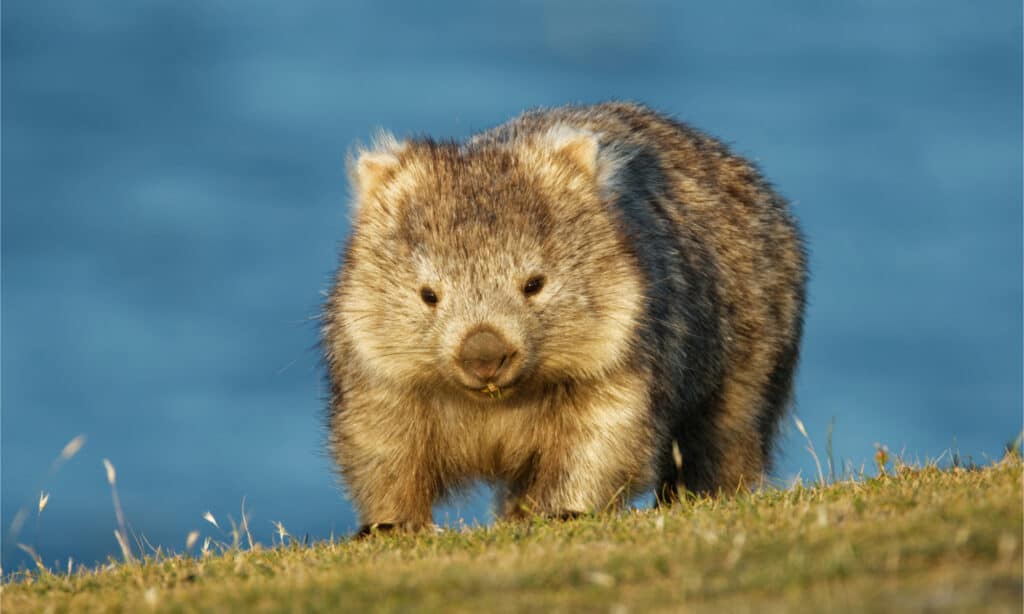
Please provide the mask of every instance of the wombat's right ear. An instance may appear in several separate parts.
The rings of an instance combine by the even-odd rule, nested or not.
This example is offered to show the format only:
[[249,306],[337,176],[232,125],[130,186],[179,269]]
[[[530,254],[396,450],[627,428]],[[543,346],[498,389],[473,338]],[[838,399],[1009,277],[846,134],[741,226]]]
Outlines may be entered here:
[[387,132],[381,131],[374,138],[371,147],[367,148],[359,147],[347,157],[347,165],[350,182],[353,189],[353,206],[358,209],[369,198],[390,178],[399,165],[399,155],[406,145]]

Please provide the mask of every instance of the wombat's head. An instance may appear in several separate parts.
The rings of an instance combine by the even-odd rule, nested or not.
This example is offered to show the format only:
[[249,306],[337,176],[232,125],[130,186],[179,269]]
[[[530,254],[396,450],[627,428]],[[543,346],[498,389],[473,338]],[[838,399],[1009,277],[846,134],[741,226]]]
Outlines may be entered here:
[[380,138],[374,148],[359,152],[350,163],[354,197],[353,232],[332,302],[331,330],[326,331],[328,344],[346,341],[366,373],[399,386],[458,389],[478,398],[505,398],[519,390],[541,389],[545,384],[601,378],[626,359],[643,303],[643,285],[633,254],[607,204],[614,191],[615,159],[602,153],[596,134],[561,127],[510,143],[462,145],[421,140],[400,143],[389,137]]

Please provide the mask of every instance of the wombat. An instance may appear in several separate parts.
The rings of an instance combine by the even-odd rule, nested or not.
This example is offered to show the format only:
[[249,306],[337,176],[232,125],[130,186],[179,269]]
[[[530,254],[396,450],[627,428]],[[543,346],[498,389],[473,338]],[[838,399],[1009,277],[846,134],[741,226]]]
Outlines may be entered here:
[[559,517],[612,509],[653,488],[659,503],[672,502],[683,488],[698,493],[726,493],[759,484],[771,461],[773,439],[790,399],[801,336],[807,272],[802,237],[786,203],[751,164],[717,141],[673,119],[634,103],[610,103],[532,111],[460,143],[422,138],[400,141],[386,134],[350,157],[354,225],[323,314],[322,343],[330,378],[329,445],[365,530],[372,526],[418,528],[431,525],[433,503],[479,479],[496,486],[498,511],[510,519],[535,514]]

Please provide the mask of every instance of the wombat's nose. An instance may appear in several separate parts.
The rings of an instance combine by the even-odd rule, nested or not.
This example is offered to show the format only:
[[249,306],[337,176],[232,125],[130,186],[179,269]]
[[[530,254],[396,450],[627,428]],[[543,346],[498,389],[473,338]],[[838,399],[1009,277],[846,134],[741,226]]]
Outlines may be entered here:
[[461,368],[470,376],[485,382],[496,378],[499,373],[508,364],[510,356],[513,352],[506,342],[493,332],[487,329],[480,329],[467,337],[460,348],[458,360]]

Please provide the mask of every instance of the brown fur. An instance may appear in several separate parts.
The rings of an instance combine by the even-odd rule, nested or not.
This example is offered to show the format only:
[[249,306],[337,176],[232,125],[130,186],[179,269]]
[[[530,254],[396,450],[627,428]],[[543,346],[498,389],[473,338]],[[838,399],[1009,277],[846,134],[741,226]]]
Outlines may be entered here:
[[[729,153],[720,143],[642,107],[623,103],[532,112],[461,144],[419,140],[399,143],[387,138],[353,162],[354,226],[327,308],[322,337],[332,385],[330,444],[363,524],[428,525],[434,501],[478,478],[498,485],[500,511],[506,515],[583,513],[616,505],[643,491],[681,481],[690,489],[712,492],[757,484],[770,460],[771,440],[789,394],[800,336],[806,272],[800,238],[783,202],[749,163]],[[486,324],[510,347],[510,372],[496,379],[489,394],[459,368],[458,348],[468,334]],[[683,441],[683,471],[671,481],[671,443]],[[522,294],[523,283],[541,274],[545,286],[535,297]],[[424,287],[437,294],[436,306],[420,300]]]

